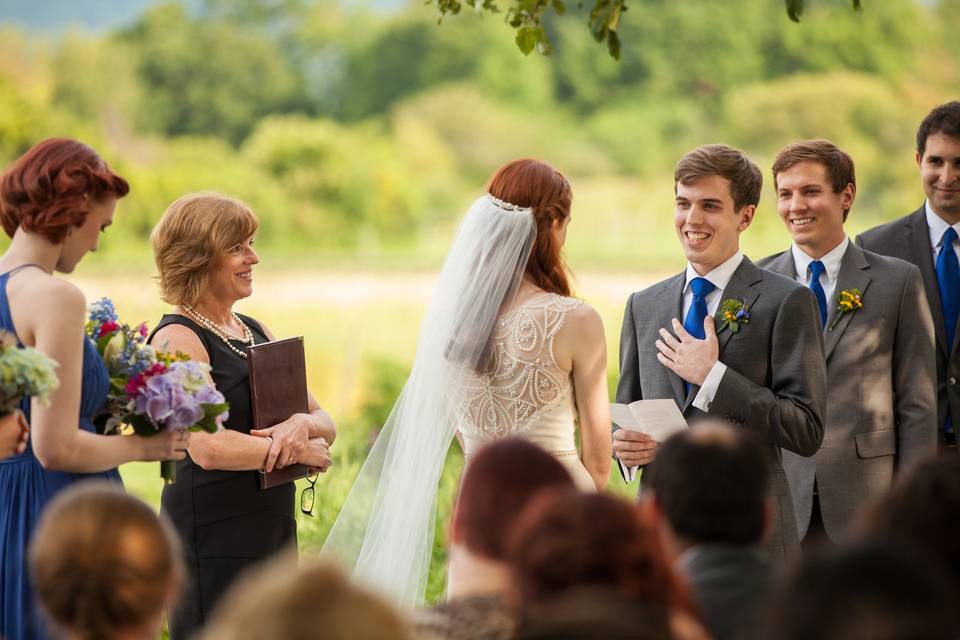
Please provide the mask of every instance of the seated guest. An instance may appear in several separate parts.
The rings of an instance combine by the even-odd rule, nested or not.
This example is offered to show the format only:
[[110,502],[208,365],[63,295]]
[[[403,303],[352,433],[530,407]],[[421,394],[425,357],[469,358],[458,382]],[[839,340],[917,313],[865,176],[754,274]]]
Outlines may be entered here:
[[428,638],[491,639],[511,638],[514,630],[514,617],[505,600],[510,587],[510,569],[505,560],[505,539],[515,521],[532,498],[546,488],[575,488],[572,478],[556,458],[528,441],[517,438],[506,438],[494,442],[481,449],[465,472],[453,517],[447,602],[418,612],[417,625],[420,636]]
[[934,564],[948,569],[955,588],[960,591],[960,527],[960,459],[954,453],[945,453],[921,463],[897,479],[888,494],[875,501],[862,515],[855,529],[857,533],[901,547],[911,547],[918,553],[927,555]]
[[[643,521],[635,505],[608,494],[582,494],[568,490],[552,490],[534,499],[518,520],[507,544],[507,558],[513,570],[515,596],[521,612],[519,637],[572,637],[573,628],[588,634],[579,637],[672,637],[689,640],[708,637],[694,617],[693,607],[681,582],[671,568],[657,531]],[[600,635],[588,635],[592,624],[594,629],[604,629]],[[610,619],[612,609],[621,611]],[[578,606],[564,606],[579,601]]]
[[184,596],[171,613],[170,632],[172,640],[187,639],[203,622],[222,594],[241,571],[287,546],[296,545],[295,485],[291,482],[261,491],[256,470],[269,471],[299,462],[322,471],[331,463],[328,446],[336,435],[331,418],[309,393],[309,412],[293,414],[289,419],[263,430],[252,430],[251,398],[246,349],[275,338],[260,321],[233,312],[234,303],[253,294],[254,268],[260,260],[252,247],[259,220],[243,202],[217,194],[203,193],[184,196],[169,206],[151,236],[162,299],[176,307],[162,318],[149,341],[160,350],[183,352],[196,361],[210,364],[210,377],[231,407],[220,432],[192,434],[186,458],[177,465],[176,482],[163,487],[161,510],[168,514],[180,535],[190,573]]
[[298,568],[295,557],[290,554],[280,556],[240,578],[221,601],[200,638],[204,640],[353,640],[410,640],[414,637],[407,620],[392,606],[377,596],[354,586],[337,566],[320,560],[301,561]]
[[658,463],[645,472],[641,510],[654,522],[658,523],[667,545],[676,557],[677,568],[687,579],[710,632],[719,640],[745,637],[755,624],[760,602],[768,586],[770,571],[762,553],[761,544],[768,528],[769,508],[766,503],[768,465],[763,450],[752,439],[719,420],[707,419],[699,422],[696,428],[670,437],[658,447]]
[[766,618],[759,638],[774,640],[956,640],[960,635],[960,610],[956,606],[956,594],[941,570],[910,550],[895,546],[867,544],[848,548],[829,549],[804,561],[780,589]]
[[53,499],[41,518],[29,551],[30,572],[40,606],[69,640],[112,640],[158,637],[165,607],[175,598],[183,573],[180,551],[175,533],[167,521],[142,501],[103,481],[90,481],[64,490]]

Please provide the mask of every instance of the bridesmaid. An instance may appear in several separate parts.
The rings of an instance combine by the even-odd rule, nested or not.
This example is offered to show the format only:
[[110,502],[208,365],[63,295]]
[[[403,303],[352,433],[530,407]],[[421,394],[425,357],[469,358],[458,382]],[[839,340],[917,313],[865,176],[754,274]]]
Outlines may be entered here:
[[99,235],[111,224],[117,199],[129,193],[128,182],[110,170],[93,149],[72,139],[47,139],[32,148],[6,171],[0,184],[0,221],[12,241],[0,260],[0,329],[13,333],[21,344],[35,347],[59,363],[60,386],[46,407],[26,399],[21,408],[30,426],[30,441],[23,452],[0,461],[0,637],[10,640],[41,638],[45,636],[28,582],[25,565],[27,546],[43,509],[53,495],[69,485],[88,478],[120,480],[116,467],[128,461],[182,459],[187,444],[172,433],[153,437],[96,435],[91,419],[103,406],[109,387],[108,375],[92,341],[84,336],[86,302],[79,288],[52,273],[71,273],[86,253],[97,249]]

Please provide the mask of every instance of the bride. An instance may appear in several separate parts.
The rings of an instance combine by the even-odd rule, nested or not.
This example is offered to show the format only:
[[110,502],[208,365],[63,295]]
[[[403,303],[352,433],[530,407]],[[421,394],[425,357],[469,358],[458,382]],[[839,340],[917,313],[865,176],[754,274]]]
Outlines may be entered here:
[[[399,398],[363,466],[323,547],[354,567],[355,577],[409,605],[422,602],[432,549],[436,491],[444,459],[455,434],[461,442],[467,463],[484,443],[506,436],[523,436],[558,457],[582,489],[603,489],[612,463],[604,333],[600,317],[590,305],[572,297],[561,252],[570,218],[572,194],[568,181],[552,167],[538,160],[522,159],[503,165],[491,179],[487,194],[476,200],[467,212],[445,262],[420,331],[412,371]],[[581,451],[575,449],[575,422],[579,416]]]

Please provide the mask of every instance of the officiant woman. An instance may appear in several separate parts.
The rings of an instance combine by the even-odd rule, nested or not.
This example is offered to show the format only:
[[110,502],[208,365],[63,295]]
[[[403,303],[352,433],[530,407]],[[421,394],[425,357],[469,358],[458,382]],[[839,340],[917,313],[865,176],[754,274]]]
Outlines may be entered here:
[[184,546],[189,577],[183,598],[170,614],[170,639],[186,639],[205,622],[220,597],[243,569],[296,542],[295,484],[289,483],[265,490],[259,489],[257,469],[269,471],[298,462],[324,471],[330,464],[329,445],[336,435],[333,421],[310,394],[309,413],[294,415],[287,420],[264,431],[253,430],[246,347],[276,339],[261,322],[233,311],[234,303],[252,294],[254,268],[260,261],[252,245],[259,223],[251,209],[239,200],[213,193],[186,194],[169,206],[151,236],[162,299],[175,307],[163,316],[149,341],[160,351],[179,351],[211,366],[210,376],[231,407],[220,432],[193,434],[186,459],[177,464],[176,482],[163,488],[162,509],[172,520]]

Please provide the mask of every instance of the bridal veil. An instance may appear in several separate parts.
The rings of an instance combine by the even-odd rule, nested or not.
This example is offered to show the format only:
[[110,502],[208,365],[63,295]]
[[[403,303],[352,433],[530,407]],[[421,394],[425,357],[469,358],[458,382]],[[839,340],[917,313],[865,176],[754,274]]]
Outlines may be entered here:
[[423,601],[433,542],[436,495],[444,459],[457,428],[455,414],[471,373],[484,370],[490,356],[490,337],[502,308],[510,303],[518,289],[535,239],[536,225],[531,209],[514,206],[486,194],[475,201],[460,225],[441,272],[420,331],[412,370],[399,398],[368,455],[323,547],[353,569],[354,578],[408,606]]

